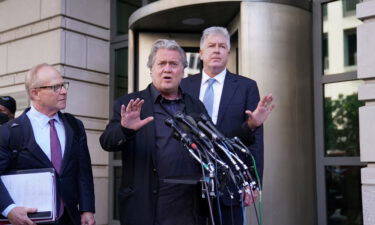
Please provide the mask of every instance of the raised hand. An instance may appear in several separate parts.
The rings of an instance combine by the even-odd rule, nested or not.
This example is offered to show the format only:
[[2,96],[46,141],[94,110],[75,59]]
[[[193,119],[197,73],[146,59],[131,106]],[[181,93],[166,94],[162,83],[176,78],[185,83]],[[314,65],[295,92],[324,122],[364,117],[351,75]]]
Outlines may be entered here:
[[121,126],[122,126],[129,129],[136,130],[140,129],[142,127],[155,119],[151,116],[146,118],[142,120],[140,118],[140,112],[142,107],[144,103],[144,100],[140,100],[138,97],[136,100],[131,99],[126,107],[126,109],[124,105],[121,106]]
[[249,127],[253,129],[254,128],[258,127],[264,123],[268,116],[274,108],[275,106],[273,103],[272,105],[273,97],[271,93],[260,100],[257,107],[252,113],[249,109],[244,112],[248,115],[247,123]]

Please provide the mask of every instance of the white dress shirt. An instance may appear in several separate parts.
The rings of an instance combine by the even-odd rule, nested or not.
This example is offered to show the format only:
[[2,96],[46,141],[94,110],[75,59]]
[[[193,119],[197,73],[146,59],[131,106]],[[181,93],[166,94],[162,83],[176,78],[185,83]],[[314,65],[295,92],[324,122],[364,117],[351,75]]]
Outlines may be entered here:
[[[62,152],[62,156],[64,156],[65,147],[65,143],[66,139],[64,126],[62,122],[57,113],[51,118],[42,113],[38,112],[32,105],[31,108],[26,114],[30,121],[35,139],[36,142],[49,159],[51,160],[50,136],[50,127],[49,123],[50,119],[55,119],[55,127],[60,143]],[[2,215],[6,217],[11,210],[17,206],[14,204],[12,204],[3,210]]]
[[[225,78],[227,70],[225,68],[224,70],[214,77],[212,77],[216,80],[213,84],[214,97],[213,101],[213,105],[212,116],[211,118],[214,124],[218,123],[217,122],[221,96],[222,94],[224,83]],[[212,78],[210,77],[203,71],[202,72],[202,77],[200,91],[199,99],[203,102],[204,95],[206,90],[208,86],[208,79]]]

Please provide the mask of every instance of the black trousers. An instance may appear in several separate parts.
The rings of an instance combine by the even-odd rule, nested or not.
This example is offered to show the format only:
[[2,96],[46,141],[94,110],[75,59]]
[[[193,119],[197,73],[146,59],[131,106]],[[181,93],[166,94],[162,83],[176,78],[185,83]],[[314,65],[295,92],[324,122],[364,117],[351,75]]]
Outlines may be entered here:
[[[243,225],[243,217],[242,206],[238,205],[227,206],[223,204],[220,204],[220,208],[219,208],[217,204],[217,202],[215,198],[213,202],[212,200],[212,209],[215,225]],[[202,204],[200,210],[201,214],[199,216],[199,224],[202,225],[212,225],[209,211],[208,206],[208,204]]]

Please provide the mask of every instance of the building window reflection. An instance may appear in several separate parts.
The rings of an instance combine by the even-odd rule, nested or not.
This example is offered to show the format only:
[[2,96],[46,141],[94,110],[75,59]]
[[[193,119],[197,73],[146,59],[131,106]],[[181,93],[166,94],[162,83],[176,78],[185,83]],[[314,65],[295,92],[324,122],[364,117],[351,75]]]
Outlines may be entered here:
[[[361,22],[355,17],[355,6],[358,0],[342,0],[322,4],[322,20],[323,36],[322,43],[323,51],[322,58],[324,71],[324,75],[338,74],[357,70],[356,69],[356,28]],[[348,12],[354,12],[351,14]]]
[[325,155],[329,157],[348,156],[359,156],[359,133],[358,110],[359,107],[364,105],[364,103],[358,100],[357,90],[359,85],[364,81],[347,81],[345,82],[333,83],[324,85],[324,121]]
[[328,15],[327,10],[327,4],[323,4],[322,7],[322,14],[323,20],[327,20],[327,13]]
[[[321,48],[321,53],[314,58],[320,61],[322,70],[315,75],[319,81],[319,85],[315,87],[316,91],[323,93],[323,97],[316,100],[321,111],[317,113],[319,119],[316,123],[318,128],[316,134],[319,138],[316,149],[317,163],[317,192],[319,205],[317,207],[319,224],[326,225],[363,225],[362,208],[360,170],[363,165],[360,161],[359,128],[359,108],[365,104],[358,100],[358,86],[364,82],[356,79],[357,52],[356,27],[362,23],[355,16],[356,5],[360,0],[343,0],[331,1],[321,0],[321,18],[314,18],[319,26],[321,32],[313,35],[321,40],[321,46],[314,46]],[[323,121],[319,118],[323,115]]]
[[131,14],[135,11],[142,6],[142,0],[117,0],[116,11],[116,15],[117,35],[123,35],[128,33],[128,20]]
[[183,47],[184,50],[186,54],[186,57],[188,64],[187,68],[184,71],[184,77],[185,77],[199,73],[201,72],[202,66],[199,53],[199,48],[193,47]]
[[360,166],[328,166],[325,168],[326,184],[326,191],[327,219],[327,225],[359,225],[363,224],[361,193]]
[[344,0],[342,1],[343,9],[343,16],[350,16],[355,15],[356,8],[356,4],[357,4],[361,1],[359,0]]
[[113,174],[114,172],[114,181],[112,193],[113,193],[113,207],[114,209],[112,213],[113,213],[113,219],[115,220],[119,220],[119,198],[117,193],[120,188],[121,184],[122,171],[122,167],[119,167],[117,166],[112,169],[114,169]]
[[328,46],[328,34],[326,33],[324,33],[322,39],[322,50],[323,62],[323,66],[324,70],[327,70],[329,67],[329,59],[328,55],[329,57]]
[[345,66],[355,66],[357,63],[357,52],[356,45],[357,47],[356,29],[349,29],[344,31],[344,48]]
[[116,49],[115,52],[115,69],[114,73],[115,77],[114,87],[115,91],[114,98],[116,99],[121,96],[128,93],[128,48],[127,47],[125,48]]

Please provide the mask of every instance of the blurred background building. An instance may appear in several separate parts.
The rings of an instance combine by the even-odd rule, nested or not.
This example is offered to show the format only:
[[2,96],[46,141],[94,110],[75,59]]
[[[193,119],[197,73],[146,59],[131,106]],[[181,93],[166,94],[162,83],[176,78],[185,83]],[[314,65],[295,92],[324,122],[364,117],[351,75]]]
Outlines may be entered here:
[[[121,170],[121,153],[109,154],[101,149],[98,140],[111,114],[114,99],[126,93],[143,89],[151,80],[146,64],[147,56],[153,41],[159,38],[174,39],[186,50],[189,64],[185,72],[187,76],[199,72],[201,65],[198,55],[200,35],[203,29],[210,26],[225,26],[230,32],[232,45],[229,70],[257,80],[261,95],[273,92],[277,107],[265,125],[265,163],[263,191],[263,225],[371,225],[375,224],[375,57],[375,0],[178,0],[0,0],[0,95],[10,95],[17,100],[18,116],[29,104],[24,87],[24,77],[28,69],[37,64],[44,62],[54,65],[70,83],[67,111],[75,115],[84,122],[94,170],[97,213],[97,224],[119,224],[118,205],[116,191],[120,184]],[[247,208],[247,224],[256,224],[253,208]]]

